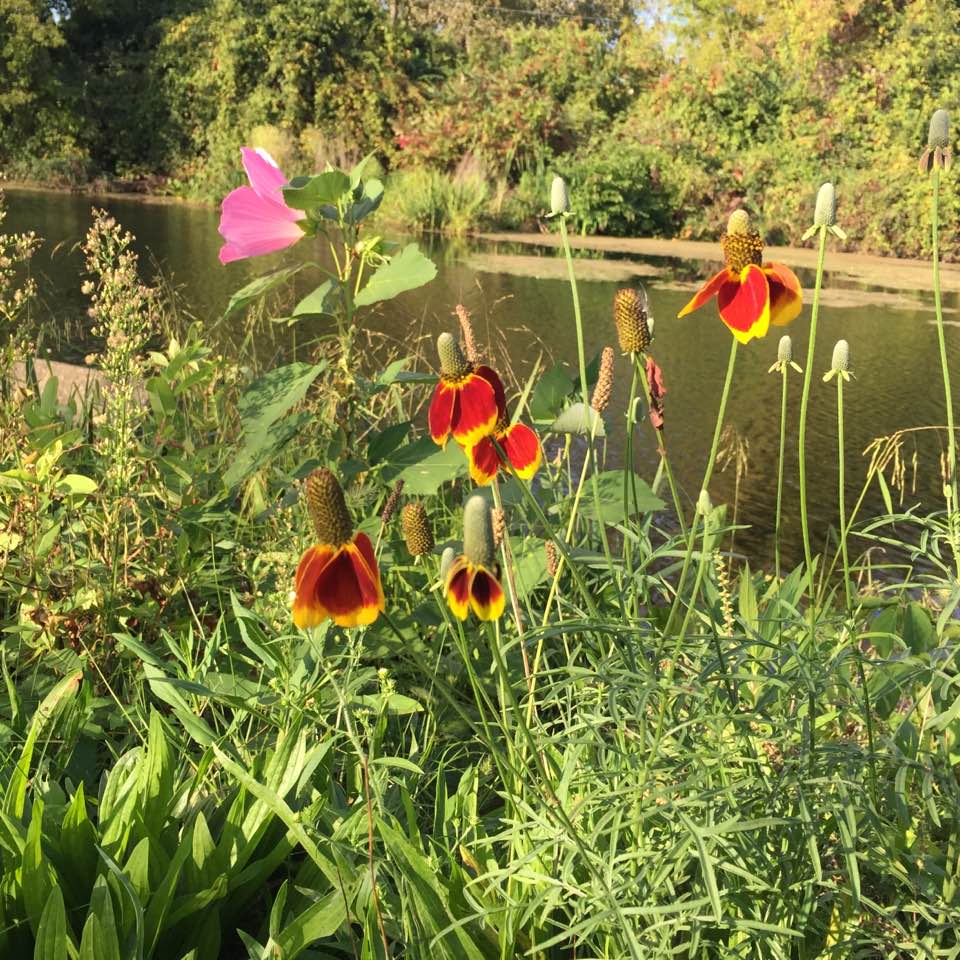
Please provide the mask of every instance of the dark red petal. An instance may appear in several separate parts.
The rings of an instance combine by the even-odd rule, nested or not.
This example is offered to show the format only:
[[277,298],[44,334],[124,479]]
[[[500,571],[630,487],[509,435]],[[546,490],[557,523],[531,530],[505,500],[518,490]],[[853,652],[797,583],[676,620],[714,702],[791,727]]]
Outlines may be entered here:
[[741,273],[739,285],[729,284],[722,286],[717,297],[720,316],[739,342],[745,343],[754,337],[763,337],[767,332],[770,316],[770,306],[769,289],[766,276],[760,267],[754,264],[748,264]]
[[372,544],[368,536],[362,532],[357,532],[353,538],[354,556],[354,564],[357,570],[358,579],[365,601],[374,605],[377,611],[383,611],[385,607],[385,601],[378,567]]
[[501,462],[492,439],[490,436],[482,438],[466,450],[469,464],[471,478],[479,485],[484,485],[490,482],[496,475]]
[[540,464],[541,458],[541,450],[537,435],[531,428],[519,422],[510,427],[502,434],[497,437],[514,470],[521,479],[529,479],[534,475]]
[[333,621],[338,625],[347,627],[370,622],[376,617],[377,607],[369,602],[369,580],[362,586],[354,560],[355,549],[351,543],[340,548],[316,581],[315,594],[316,600],[325,607]]
[[798,277],[786,266],[776,262],[770,262],[763,265],[763,270],[767,277],[770,294],[770,322],[775,325],[786,325],[798,316],[802,308],[802,291]]
[[304,552],[297,569],[295,579],[295,597],[293,607],[293,619],[296,626],[302,628],[316,626],[328,617],[329,613],[316,596],[316,584],[319,577],[334,556],[334,549],[326,545],[315,545]]
[[430,405],[428,415],[429,428],[433,441],[443,447],[446,443],[450,432],[457,392],[456,387],[441,379],[436,386]]
[[499,376],[491,367],[484,365],[480,365],[475,370],[475,374],[490,383],[493,388],[500,419],[506,419],[506,408],[505,391],[501,380]]
[[477,566],[470,587],[470,605],[477,617],[481,620],[490,621],[498,619],[502,615],[505,605],[505,599],[504,592],[498,580],[492,573],[482,566]]
[[447,575],[445,590],[447,601],[452,613],[460,620],[466,620],[469,611],[470,601],[470,588],[473,577],[473,569],[465,557],[461,556],[454,561]]
[[471,446],[481,438],[492,433],[497,421],[499,412],[493,387],[489,381],[472,372],[457,385],[457,403],[454,408],[451,426],[451,431],[456,441],[466,447]]
[[709,301],[712,297],[716,296],[723,285],[728,282],[734,282],[739,284],[739,278],[725,267],[705,282],[697,292],[678,314],[678,318],[682,317],[699,308]]

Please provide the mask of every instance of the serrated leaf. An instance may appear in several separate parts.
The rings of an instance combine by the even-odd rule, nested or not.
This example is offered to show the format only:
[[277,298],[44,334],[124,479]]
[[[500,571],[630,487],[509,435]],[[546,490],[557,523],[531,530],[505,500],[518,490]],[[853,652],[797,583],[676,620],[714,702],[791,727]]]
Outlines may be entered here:
[[390,299],[401,293],[421,287],[435,277],[437,270],[436,265],[420,251],[416,242],[406,246],[403,250],[377,269],[355,298],[355,305],[364,306]]
[[598,438],[605,437],[605,426],[602,416],[590,406],[585,406],[582,401],[573,404],[568,407],[546,428],[546,432],[592,436]]

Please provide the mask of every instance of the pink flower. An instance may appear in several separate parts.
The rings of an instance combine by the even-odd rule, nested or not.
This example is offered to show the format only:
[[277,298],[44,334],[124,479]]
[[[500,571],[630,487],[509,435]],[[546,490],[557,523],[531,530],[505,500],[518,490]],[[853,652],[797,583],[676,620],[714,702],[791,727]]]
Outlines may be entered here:
[[219,232],[227,242],[220,248],[219,259],[224,264],[240,259],[270,253],[287,247],[297,242],[304,234],[297,222],[306,217],[303,211],[292,209],[285,204],[281,188],[288,182],[268,152],[260,149],[241,148],[242,160],[250,185],[236,188],[223,200]]

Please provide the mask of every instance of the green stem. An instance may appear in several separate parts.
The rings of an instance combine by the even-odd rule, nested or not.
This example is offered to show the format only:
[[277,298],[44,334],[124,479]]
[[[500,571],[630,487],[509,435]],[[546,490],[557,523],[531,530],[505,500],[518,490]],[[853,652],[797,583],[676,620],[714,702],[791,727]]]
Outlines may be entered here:
[[779,582],[781,574],[781,537],[782,497],[784,473],[784,462],[788,389],[788,364],[784,363],[782,371],[782,387],[780,425],[776,508],[775,525],[775,576]]
[[[952,514],[958,510],[957,461],[952,393],[946,349],[942,308],[939,255],[939,201],[940,171],[935,165],[931,176],[932,187],[932,255],[934,300],[938,341],[945,395],[945,401],[948,435],[948,481],[951,497],[948,506],[948,526],[951,531],[951,539],[955,541]],[[960,554],[956,542],[952,542],[958,580],[960,580]]]
[[[577,341],[579,372],[585,422],[589,422],[590,409],[588,380],[586,371],[585,350],[581,309],[578,292],[572,254],[564,216],[559,216],[560,234],[567,265],[568,278],[572,294]],[[603,517],[599,486],[596,470],[591,478],[599,531],[604,554],[606,559],[611,577],[614,573],[614,566]],[[588,460],[593,454],[593,429],[590,430],[591,441],[587,453]]]
[[[702,492],[708,489],[714,467],[735,365],[738,345],[736,338],[731,338],[731,347],[710,450],[701,487]],[[685,555],[675,595],[664,633],[669,635],[680,605],[693,553],[697,524],[696,513],[691,522],[688,534]],[[690,600],[691,606],[695,601],[696,589]]]
[[845,453],[843,399],[843,391],[844,375],[838,371],[837,376],[838,453],[839,473],[839,486],[838,493],[840,528],[840,542],[843,564],[844,591],[847,611],[851,610],[851,596],[849,562],[846,538],[845,481]]

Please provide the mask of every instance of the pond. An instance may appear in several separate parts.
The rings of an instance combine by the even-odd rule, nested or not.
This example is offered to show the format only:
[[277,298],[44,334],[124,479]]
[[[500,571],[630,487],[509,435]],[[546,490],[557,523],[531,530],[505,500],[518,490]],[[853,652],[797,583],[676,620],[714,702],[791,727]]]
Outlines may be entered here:
[[[837,521],[836,385],[822,383],[836,339],[848,339],[856,378],[845,389],[848,504],[856,500],[868,467],[862,452],[875,437],[902,429],[944,422],[942,386],[931,297],[921,290],[902,303],[876,289],[877,295],[847,297],[848,306],[823,306],[814,367],[808,446],[813,529],[820,544]],[[89,226],[91,205],[103,206],[136,236],[146,274],[161,272],[185,311],[211,325],[218,322],[233,290],[283,261],[279,256],[221,267],[216,209],[132,198],[92,198],[61,193],[8,191],[6,230],[34,230],[46,240],[33,265],[42,289],[42,312],[59,335],[45,342],[51,357],[76,360],[85,353],[86,304],[80,290],[82,260],[76,248]],[[554,262],[558,252],[550,247],[427,238],[420,242],[439,266],[434,282],[381,308],[366,321],[370,328],[395,339],[402,350],[414,331],[431,335],[454,326],[453,307],[460,301],[472,312],[480,340],[489,344],[494,363],[523,375],[536,362],[576,364],[576,344],[569,288]],[[717,269],[714,263],[650,257],[624,262],[614,255],[601,262],[584,260],[580,283],[588,357],[616,341],[611,319],[612,296],[631,273],[642,274],[656,321],[655,355],[667,387],[665,437],[679,485],[695,501],[707,453],[729,347],[729,336],[712,306],[681,320],[675,318],[697,280]],[[737,535],[736,550],[765,565],[772,558],[781,380],[767,370],[775,359],[780,329],[770,335],[741,349],[726,419],[748,446],[737,484],[736,458],[716,474],[712,491],[714,502],[738,500],[738,521],[749,527]],[[939,464],[943,433],[928,431],[906,441],[907,483],[903,504],[933,509],[941,502]],[[801,557],[795,434],[802,378],[792,374],[785,489],[784,556],[791,563]],[[608,463],[620,463],[623,447],[622,412],[629,388],[627,362],[620,358],[611,412]],[[288,356],[295,335],[301,344],[318,330],[275,325],[263,349]],[[652,431],[642,423],[636,446],[636,468],[650,480],[658,462]],[[807,295],[803,313],[791,326],[796,360],[804,362],[810,309]],[[948,354],[955,361],[960,347],[955,296],[946,298]],[[865,502],[860,519],[884,511],[880,492],[874,489]],[[813,285],[812,273],[799,270],[805,289]],[[320,281],[304,279],[301,294]],[[910,467],[916,450],[916,478]]]

